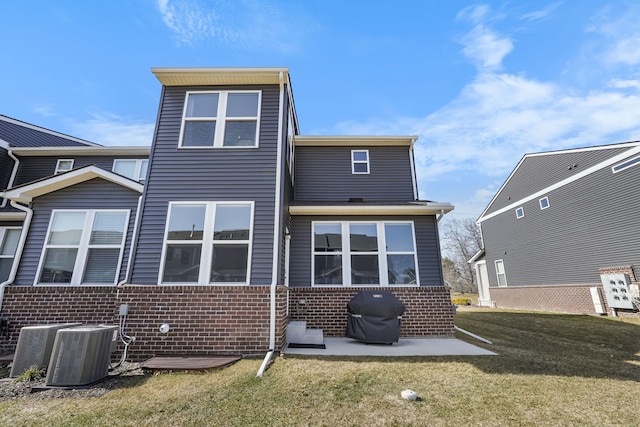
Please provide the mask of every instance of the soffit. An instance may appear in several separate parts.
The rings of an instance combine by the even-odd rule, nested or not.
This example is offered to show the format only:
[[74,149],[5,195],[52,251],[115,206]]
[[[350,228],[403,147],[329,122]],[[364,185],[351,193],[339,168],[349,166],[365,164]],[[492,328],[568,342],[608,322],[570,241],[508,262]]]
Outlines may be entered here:
[[164,86],[205,86],[228,85],[246,85],[269,84],[280,84],[280,73],[288,84],[288,68],[152,68],[151,70]]

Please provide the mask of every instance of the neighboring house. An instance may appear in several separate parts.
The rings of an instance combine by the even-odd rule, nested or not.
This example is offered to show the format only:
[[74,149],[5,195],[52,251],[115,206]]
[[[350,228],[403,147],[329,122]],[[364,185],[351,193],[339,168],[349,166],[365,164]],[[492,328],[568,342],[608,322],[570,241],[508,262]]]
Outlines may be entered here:
[[[326,336],[345,336],[347,302],[362,289],[386,289],[397,295],[407,307],[400,333],[404,336],[453,336],[453,318],[449,292],[443,282],[437,224],[440,217],[454,208],[450,204],[418,200],[413,154],[416,137],[325,137],[300,135],[287,69],[160,68],[152,70],[162,85],[159,113],[148,163],[138,150],[125,157],[125,148],[98,147],[86,142],[79,148],[33,148],[41,154],[27,154],[9,141],[8,147],[20,160],[16,177],[4,194],[16,208],[15,230],[24,230],[16,248],[15,272],[6,283],[1,315],[9,321],[11,333],[0,348],[13,349],[21,326],[53,322],[116,323],[122,303],[128,305],[127,334],[137,337],[129,353],[136,360],[162,354],[261,354],[282,350],[289,321],[305,321],[310,328],[321,328]],[[30,161],[52,162],[68,172],[30,172]],[[80,156],[81,148],[94,158],[89,166]],[[169,324],[169,333],[159,331],[160,324]]]
[[499,190],[477,221],[481,227],[484,247],[471,261],[475,263],[479,282],[481,304],[500,307],[576,313],[597,313],[635,311],[631,296],[637,289],[640,261],[638,215],[640,200],[640,141],[619,144],[539,153],[525,155]]

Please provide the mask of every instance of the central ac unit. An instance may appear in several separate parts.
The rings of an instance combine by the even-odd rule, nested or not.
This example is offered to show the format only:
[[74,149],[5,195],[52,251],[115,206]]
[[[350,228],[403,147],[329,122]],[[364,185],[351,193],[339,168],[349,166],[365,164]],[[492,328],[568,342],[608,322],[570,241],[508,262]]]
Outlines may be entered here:
[[66,328],[81,326],[81,323],[66,323],[64,324],[52,324],[46,325],[28,326],[21,328],[10,375],[11,379],[17,377],[31,368],[41,369],[46,368],[49,362],[56,334],[58,330]]
[[112,352],[115,346],[114,345],[117,340],[118,326],[96,325],[62,329],[57,332],[45,382],[46,386],[78,386],[87,385],[99,381],[107,376]]

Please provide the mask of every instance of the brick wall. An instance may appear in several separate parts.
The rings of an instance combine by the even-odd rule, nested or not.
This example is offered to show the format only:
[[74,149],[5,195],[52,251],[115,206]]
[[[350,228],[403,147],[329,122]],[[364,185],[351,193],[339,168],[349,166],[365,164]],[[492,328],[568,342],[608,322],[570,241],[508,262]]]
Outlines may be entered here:
[[[490,287],[490,294],[491,300],[497,308],[501,308],[582,314],[596,314],[589,287],[598,287],[606,313],[610,312],[601,282],[592,284],[569,285],[530,286],[515,287]],[[632,284],[638,284],[634,271],[633,266],[621,266],[617,267],[604,267],[599,269],[599,274],[623,273],[628,275]],[[625,314],[621,312],[617,314]]]
[[346,332],[347,316],[347,303],[361,290],[383,290],[391,292],[406,305],[406,310],[402,320],[400,335],[404,337],[453,336],[453,313],[450,294],[449,290],[443,287],[405,287],[366,288],[298,288],[292,287],[288,290],[290,294],[289,319],[306,321],[309,328],[322,328],[325,336],[334,337],[344,337]]
[[[2,316],[8,319],[10,324],[10,338],[0,337],[0,352],[14,352],[21,327],[25,326],[54,323],[79,322],[86,324],[119,324],[119,306],[127,303],[129,307],[125,330],[126,334],[137,337],[129,352],[129,360],[143,360],[156,355],[168,354],[212,355],[233,354],[264,356],[269,346],[270,290],[268,286],[130,286],[118,289],[113,287],[58,287],[38,286],[22,287],[10,286],[6,288],[2,309]],[[276,297],[277,312],[276,323],[276,350],[280,350],[283,344],[285,330],[286,290],[279,286]],[[169,324],[171,329],[167,334],[159,333],[159,326],[164,323]]]

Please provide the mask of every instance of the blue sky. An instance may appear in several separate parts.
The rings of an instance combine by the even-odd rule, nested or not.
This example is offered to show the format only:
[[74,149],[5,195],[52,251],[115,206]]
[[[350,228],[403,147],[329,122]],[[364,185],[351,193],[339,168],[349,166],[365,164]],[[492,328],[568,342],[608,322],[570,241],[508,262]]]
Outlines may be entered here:
[[279,0],[178,0],[58,1],[8,0],[0,5],[2,52],[0,59],[0,114],[107,145],[149,145],[157,113],[161,86],[150,71],[151,67],[289,67],[302,134],[307,135],[419,135],[416,152],[420,198],[455,204],[451,218],[477,217],[525,153],[640,140],[640,4],[636,1],[471,1]]

